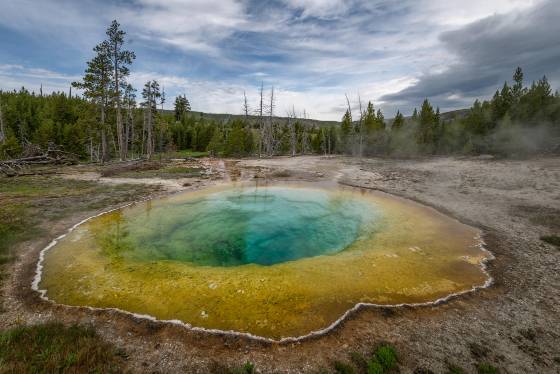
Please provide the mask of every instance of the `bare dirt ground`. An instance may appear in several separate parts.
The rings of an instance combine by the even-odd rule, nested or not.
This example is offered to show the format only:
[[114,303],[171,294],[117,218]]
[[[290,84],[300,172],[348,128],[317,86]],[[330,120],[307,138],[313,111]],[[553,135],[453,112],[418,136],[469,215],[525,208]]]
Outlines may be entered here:
[[[70,308],[42,301],[30,287],[39,251],[54,237],[62,233],[73,224],[97,212],[85,212],[52,223],[49,237],[33,241],[18,249],[18,259],[5,283],[4,313],[0,315],[0,329],[18,324],[43,322],[55,319],[68,323],[93,323],[100,334],[126,352],[129,366],[132,372],[191,373],[225,372],[225,368],[251,361],[261,373],[302,373],[333,372],[333,360],[349,361],[351,352],[371,353],[374,344],[384,341],[394,344],[399,353],[399,369],[402,374],[425,368],[438,373],[447,372],[449,364],[461,366],[468,372],[475,372],[477,362],[488,362],[508,373],[560,373],[560,250],[539,240],[540,235],[560,233],[560,158],[543,158],[520,161],[509,160],[436,158],[420,160],[391,160],[309,156],[309,157],[239,160],[201,160],[206,172],[202,177],[184,179],[136,178],[134,183],[159,184],[168,191],[197,189],[224,180],[263,178],[274,180],[334,180],[342,184],[385,191],[424,203],[483,230],[488,249],[497,257],[488,267],[496,282],[492,287],[452,299],[443,305],[401,309],[363,308],[327,335],[290,344],[264,343],[241,337],[217,335],[189,330],[179,326],[142,320],[114,311],[92,311],[86,308]],[[131,178],[105,177],[92,168],[71,168],[64,177],[94,180],[104,183],[130,183]]]

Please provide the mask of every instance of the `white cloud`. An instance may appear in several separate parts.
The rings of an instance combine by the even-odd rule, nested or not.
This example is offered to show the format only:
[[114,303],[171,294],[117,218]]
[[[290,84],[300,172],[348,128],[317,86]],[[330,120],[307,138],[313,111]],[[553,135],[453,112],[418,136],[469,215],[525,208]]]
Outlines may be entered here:
[[287,5],[293,8],[302,10],[302,17],[307,17],[330,18],[340,16],[347,12],[350,6],[350,1],[340,0],[284,0]]
[[218,42],[229,36],[235,31],[243,27],[246,23],[244,6],[240,2],[232,0],[170,0],[166,1],[148,0],[138,0],[136,7],[123,8],[122,21],[134,28],[135,33],[144,38],[165,43],[188,51],[193,50],[201,52],[218,54],[219,50],[215,47]]
[[68,75],[46,69],[25,67],[21,65],[7,64],[0,64],[0,81],[2,84],[0,89],[7,90],[19,90],[22,86],[31,91],[39,92],[41,85],[43,86],[43,93],[49,93],[55,91],[65,91],[69,89],[71,82],[81,78],[78,76]]

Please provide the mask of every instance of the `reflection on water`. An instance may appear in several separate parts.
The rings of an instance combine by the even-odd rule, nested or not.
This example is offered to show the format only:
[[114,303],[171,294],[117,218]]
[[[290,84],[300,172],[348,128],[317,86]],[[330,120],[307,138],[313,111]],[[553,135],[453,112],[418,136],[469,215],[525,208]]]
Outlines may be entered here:
[[147,202],[100,216],[80,226],[47,253],[41,288],[47,289],[49,298],[64,304],[112,307],[155,316],[161,319],[179,319],[195,326],[244,332],[272,338],[303,335],[328,326],[358,302],[385,304],[425,302],[483,284],[486,278],[479,265],[485,254],[477,245],[478,231],[448,218],[428,208],[382,194],[344,189],[320,189],[303,186],[249,186],[245,185],[210,189]]

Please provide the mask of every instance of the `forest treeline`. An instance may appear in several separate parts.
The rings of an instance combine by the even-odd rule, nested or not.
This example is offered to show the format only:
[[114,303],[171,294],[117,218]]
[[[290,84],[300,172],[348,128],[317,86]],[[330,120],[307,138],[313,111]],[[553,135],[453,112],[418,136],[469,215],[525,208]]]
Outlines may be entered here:
[[173,111],[164,111],[165,93],[157,81],[146,82],[138,98],[136,89],[127,81],[136,54],[125,49],[126,34],[114,20],[106,32],[107,38],[94,48],[94,57],[88,62],[82,80],[72,84],[81,94],[58,92],[46,95],[29,91],[23,88],[18,91],[0,91],[0,158],[15,158],[23,154],[28,146],[52,147],[76,154],[82,159],[94,162],[152,157],[157,153],[179,150],[207,151],[214,156],[262,156],[312,154],[350,154],[356,156],[388,155],[405,156],[440,154],[497,154],[507,156],[560,151],[560,95],[554,92],[545,77],[525,87],[522,69],[517,67],[511,83],[506,82],[488,101],[475,101],[472,107],[453,118],[446,118],[426,99],[411,117],[405,118],[399,111],[392,120],[386,120],[382,112],[369,102],[362,108],[361,100],[353,106],[347,98],[347,109],[337,126],[320,126],[301,119],[294,108],[281,120],[275,116],[276,100],[274,88],[267,92],[261,84],[257,105],[249,104],[246,96],[240,99],[242,116],[235,119],[218,122],[193,113],[188,99],[183,94],[175,98]]

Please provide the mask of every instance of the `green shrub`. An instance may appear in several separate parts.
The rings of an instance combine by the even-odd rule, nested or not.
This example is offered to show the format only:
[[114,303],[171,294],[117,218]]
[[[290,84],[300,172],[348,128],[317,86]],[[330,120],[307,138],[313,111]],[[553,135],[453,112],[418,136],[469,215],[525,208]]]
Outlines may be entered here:
[[498,369],[492,365],[487,363],[479,363],[477,370],[479,374],[496,374],[498,373]]
[[370,360],[368,363],[367,372],[367,374],[381,374],[385,373],[385,370],[382,365],[378,362],[374,360]]
[[395,349],[389,345],[385,344],[378,347],[375,352],[375,358],[378,363],[384,368],[382,369],[389,370],[395,368],[397,364],[397,354]]

